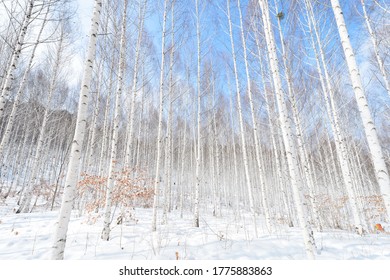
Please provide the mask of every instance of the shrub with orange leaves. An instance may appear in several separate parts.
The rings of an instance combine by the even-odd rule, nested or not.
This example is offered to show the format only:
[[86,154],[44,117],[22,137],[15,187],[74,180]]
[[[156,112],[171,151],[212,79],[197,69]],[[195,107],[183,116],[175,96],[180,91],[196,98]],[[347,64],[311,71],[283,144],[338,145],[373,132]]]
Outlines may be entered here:
[[381,224],[380,225],[379,223],[375,225],[375,230],[378,232],[384,232],[384,230]]
[[[123,169],[114,173],[115,183],[112,192],[112,204],[121,208],[134,207],[151,207],[153,200],[154,190],[151,183],[152,181],[143,170],[133,169]],[[104,207],[107,187],[107,177],[100,176],[83,173],[81,179],[78,184],[78,191],[85,201],[85,210],[88,212],[92,212]]]

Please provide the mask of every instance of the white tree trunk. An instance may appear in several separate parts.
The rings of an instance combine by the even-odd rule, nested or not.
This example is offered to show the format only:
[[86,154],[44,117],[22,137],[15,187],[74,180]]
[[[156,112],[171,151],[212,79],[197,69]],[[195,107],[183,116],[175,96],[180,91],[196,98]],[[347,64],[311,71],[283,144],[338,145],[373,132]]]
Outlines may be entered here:
[[117,169],[117,152],[120,117],[121,99],[123,89],[125,66],[126,62],[126,34],[127,14],[127,10],[128,0],[124,0],[123,11],[122,25],[121,30],[120,53],[118,73],[117,79],[117,86],[115,102],[114,119],[114,123],[112,133],[112,139],[110,156],[108,177],[106,191],[105,209],[103,226],[103,230],[101,236],[102,239],[108,241],[110,237],[111,212],[112,200],[112,191],[114,187],[115,183],[115,177]]
[[[43,22],[39,31],[32,51],[31,52],[28,64],[24,73],[17,92],[15,98],[11,112],[9,116],[7,124],[5,128],[5,133],[1,139],[0,148],[0,158],[4,157],[3,156],[3,152],[5,147],[8,143],[11,135],[11,130],[12,130],[17,109],[19,105],[21,96],[25,87],[33,62],[37,48],[39,45],[41,36],[46,25],[47,19],[49,13],[50,5],[46,11],[45,16]],[[0,117],[1,119],[1,112]]]
[[275,42],[269,13],[268,2],[265,0],[258,0],[262,11],[262,16],[270,63],[270,70],[271,68],[276,94],[276,99],[279,111],[279,119],[281,127],[284,145],[286,152],[287,162],[293,193],[294,201],[296,205],[299,223],[302,228],[306,253],[309,259],[315,259],[315,244],[312,230],[311,229],[304,208],[302,201],[302,187],[300,177],[298,170],[296,154],[293,138],[290,119],[289,118],[283,92],[279,69]]
[[[28,185],[23,198],[20,204],[20,207],[17,212],[19,213],[21,212],[25,213],[29,212],[30,208],[31,200],[33,195],[33,191],[34,185],[37,179],[40,164],[39,163],[42,158],[42,154],[45,147],[46,128],[49,118],[49,114],[52,98],[57,84],[59,68],[60,67],[63,54],[64,46],[64,33],[62,33],[58,45],[57,51],[56,58],[53,64],[52,78],[50,82],[50,86],[48,91],[47,104],[44,108],[44,113],[43,118],[38,137],[37,145],[32,162],[31,172]],[[65,30],[61,30],[62,32]]]
[[168,110],[167,129],[166,133],[165,166],[165,175],[164,173],[165,181],[165,197],[163,213],[163,223],[167,225],[168,219],[167,215],[171,210],[172,179],[172,163],[173,159],[172,142],[172,133],[173,111],[173,95],[174,85],[173,74],[173,70],[175,55],[175,0],[171,4],[171,45],[170,54],[169,75],[168,98]]
[[194,227],[199,227],[199,194],[201,181],[200,176],[201,154],[201,94],[202,96],[201,87],[201,44],[200,23],[199,4],[199,0],[196,0],[196,22],[197,44],[197,122],[197,135],[196,158],[196,170],[195,174],[196,178],[195,186],[194,209],[194,218],[193,223]]
[[[324,97],[327,112],[330,122],[331,129],[335,138],[336,153],[339,161],[343,180],[350,200],[350,204],[355,228],[361,235],[363,228],[360,217],[355,193],[353,187],[353,183],[349,161],[346,147],[345,138],[342,134],[339,117],[334,99],[334,90],[331,84],[329,73],[325,58],[325,55],[315,20],[311,3],[306,0],[306,7],[308,15],[309,27],[310,34],[312,34],[311,26],[313,26],[313,30],[315,34],[320,53],[318,54],[313,37],[312,40],[312,47],[316,58],[317,68]],[[319,54],[320,54],[322,64],[324,71],[325,77],[323,77],[320,63]]]
[[160,182],[160,164],[161,158],[162,140],[163,142],[162,135],[163,114],[164,110],[164,77],[165,55],[165,46],[166,32],[167,10],[168,0],[164,0],[163,24],[162,31],[161,54],[161,62],[159,92],[160,97],[159,108],[159,114],[158,127],[157,140],[156,147],[157,147],[155,176],[154,187],[153,213],[152,220],[152,230],[154,233],[157,229],[157,215],[158,201]]
[[[317,229],[317,230],[321,231],[322,229],[319,217],[319,211],[316,202],[314,198],[314,186],[312,178],[313,172],[309,163],[308,158],[307,152],[305,146],[302,127],[297,106],[297,104],[293,87],[291,73],[288,63],[287,58],[287,54],[285,48],[285,43],[280,20],[278,16],[278,25],[279,35],[281,42],[282,56],[286,79],[287,83],[288,93],[289,98],[291,101],[293,116],[296,127],[297,134],[296,136],[298,145],[298,149],[299,153],[301,159],[304,176],[309,192],[309,198],[314,217],[314,223]],[[275,8],[277,7],[276,0],[274,0],[275,4]]]
[[[139,111],[139,124],[138,129],[137,136],[136,155],[135,166],[141,166],[141,155],[140,151],[141,147],[140,140],[141,142],[141,133],[144,128],[145,128],[143,124],[144,124],[143,119],[145,103],[145,100],[144,87],[142,87],[141,92],[141,107]],[[142,81],[144,81],[144,66],[142,69]]]
[[[186,160],[185,155],[186,157],[187,137],[187,124],[188,122],[186,117],[184,120],[184,127],[182,145],[181,162],[180,179],[179,183],[180,187],[180,200],[179,205],[180,213],[180,217],[183,218],[184,197],[184,180],[185,164]],[[183,105],[184,109],[187,105],[188,101],[187,102],[187,97],[184,97]]]
[[370,19],[367,12],[365,2],[364,0],[361,0],[362,7],[365,20],[370,36],[374,49],[374,53],[381,73],[383,78],[385,89],[386,89],[389,96],[390,98],[390,85],[386,72],[384,64],[384,62],[380,56],[379,51],[379,44],[372,28]]
[[89,96],[89,89],[92,76],[93,64],[95,58],[97,35],[99,25],[101,6],[102,8],[102,0],[95,0],[95,4],[93,14],[91,21],[91,28],[89,36],[89,41],[87,57],[84,67],[84,71],[82,83],[82,87],[80,91],[79,104],[77,116],[77,122],[74,136],[71,148],[70,156],[67,173],[66,174],[65,185],[62,203],[54,237],[54,242],[52,250],[52,259],[63,259],[65,250],[67,231],[72,209],[73,202],[75,198],[75,194],[81,160],[81,151],[83,143],[85,131]]
[[381,146],[380,145],[376,129],[367,101],[355,57],[346,26],[342,10],[338,0],[331,0],[332,7],[335,17],[337,25],[348,68],[360,115],[362,120],[367,141],[369,147],[378,184],[382,195],[388,218],[390,214],[390,177],[385,162]]
[[0,120],[3,116],[4,108],[8,98],[11,91],[11,86],[14,79],[14,74],[17,67],[22,50],[26,33],[30,23],[34,6],[34,0],[29,0],[27,10],[23,21],[16,45],[14,48],[9,66],[6,77],[2,86],[0,98]]
[[[90,132],[91,134],[88,140],[88,145],[86,153],[86,159],[84,165],[84,169],[85,173],[92,172],[92,174],[97,174],[98,170],[92,170],[93,165],[97,166],[95,161],[94,163],[94,159],[96,152],[96,137],[98,129],[98,118],[100,111],[100,107],[102,91],[101,86],[102,88],[102,83],[97,82],[97,91],[93,114],[91,123],[90,128]],[[101,59],[97,68],[98,75],[97,80],[98,81],[104,77],[103,70],[103,59]]]
[[[106,97],[105,111],[104,116],[102,132],[102,141],[100,149],[99,162],[98,168],[99,176],[105,176],[106,174],[105,169],[104,171],[104,166],[106,158],[106,154],[105,154],[107,150],[109,145],[110,136],[110,126],[109,121],[111,105],[112,100],[111,99],[111,86],[109,86],[108,93]],[[110,76],[110,80],[109,84],[111,85],[111,81],[113,78],[113,71],[111,70]]]
[[249,99],[253,129],[253,135],[255,143],[256,160],[258,168],[260,183],[261,197],[265,215],[266,225],[269,232],[272,232],[272,226],[270,213],[268,203],[268,198],[266,190],[265,179],[261,150],[258,134],[258,122],[256,116],[253,100],[252,94],[251,83],[248,61],[247,56],[247,49],[242,17],[242,13],[241,9],[240,0],[237,2],[240,20],[241,42],[242,40],[244,59],[246,76],[247,80],[247,91]]
[[[216,170],[215,174],[216,180],[216,185],[218,196],[216,214],[217,212],[219,216],[222,216],[222,199],[221,197],[223,193],[222,192],[221,174],[220,161],[221,163],[220,156],[220,147],[218,139],[217,127],[216,114],[214,109],[213,111],[213,131],[215,150],[215,156]],[[212,89],[213,96],[212,103],[212,107],[215,108],[216,102],[215,78],[213,78],[213,87],[212,85],[213,91]]]
[[227,12],[229,24],[229,30],[231,45],[233,61],[233,66],[235,78],[236,86],[236,91],[238,110],[239,121],[240,131],[242,150],[243,159],[246,185],[247,189],[250,209],[253,219],[255,229],[255,233],[256,237],[258,236],[256,218],[256,213],[254,204],[254,200],[252,186],[250,176],[248,158],[246,143],[245,136],[245,131],[243,119],[242,104],[241,99],[240,86],[237,67],[236,51],[235,50],[233,34],[232,28],[232,24],[230,12],[230,0],[227,0]]
[[143,26],[144,24],[145,14],[147,6],[147,0],[144,0],[142,4],[140,4],[139,11],[138,33],[135,54],[132,85],[131,92],[130,91],[131,97],[130,113],[129,120],[129,124],[127,138],[127,144],[126,146],[124,167],[129,168],[132,160],[131,158],[133,146],[133,136],[135,113],[135,106],[138,88],[138,80],[141,49],[142,37],[144,31]]
[[[238,180],[239,175],[238,168],[237,159],[236,146],[235,137],[235,133],[234,126],[235,128],[233,105],[233,95],[231,92],[231,87],[229,75],[228,75],[227,79],[228,83],[228,87],[230,116],[231,136],[232,147],[233,159],[233,166],[234,171],[232,175],[233,179],[232,182],[233,186],[237,186],[239,185]],[[240,193],[234,192],[235,198],[235,203],[236,211],[239,211],[239,194]]]
[[[104,116],[102,131],[102,139],[100,148],[98,168],[98,175],[102,177],[102,176],[106,176],[104,165],[106,162],[106,153],[108,149],[110,138],[110,127],[109,120],[111,113],[111,104],[112,100],[111,96],[113,92],[113,85],[115,66],[117,63],[115,59],[111,60],[108,76],[109,81],[108,84],[104,90],[107,92],[105,105]],[[102,32],[108,33],[109,27],[110,15],[105,15],[102,20],[103,25],[102,26]],[[101,39],[104,40],[103,48],[116,48],[116,42],[112,42],[110,46],[109,38],[105,37]],[[100,195],[103,190],[98,194]]]
[[[255,36],[255,41],[258,53],[258,58],[260,66],[260,73],[262,77],[263,81],[262,82],[266,108],[270,130],[272,147],[273,149],[276,165],[276,176],[275,180],[278,184],[282,195],[283,205],[285,209],[289,220],[292,220],[289,212],[288,199],[288,194],[284,185],[285,181],[282,174],[283,174],[279,155],[276,138],[275,139],[276,131],[275,126],[271,116],[272,116],[273,112],[270,105],[271,101],[266,87],[264,66],[262,60],[262,56],[260,44],[257,33]],[[257,30],[257,28],[254,29]],[[283,147],[280,148],[283,149]]]

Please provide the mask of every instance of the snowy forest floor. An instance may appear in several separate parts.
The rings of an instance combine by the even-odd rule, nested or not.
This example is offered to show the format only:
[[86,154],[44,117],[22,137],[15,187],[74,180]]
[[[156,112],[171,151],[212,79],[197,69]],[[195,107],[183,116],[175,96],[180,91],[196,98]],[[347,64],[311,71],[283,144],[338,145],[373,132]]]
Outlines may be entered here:
[[[69,228],[65,253],[65,259],[77,260],[82,259],[95,260],[124,259],[147,260],[173,260],[177,259],[194,260],[264,259],[279,260],[299,260],[306,259],[301,232],[298,228],[292,228],[280,224],[271,236],[266,230],[264,224],[260,220],[258,227],[259,237],[255,238],[254,230],[249,213],[241,213],[239,218],[237,214],[225,212],[223,217],[215,217],[211,215],[201,215],[201,223],[199,228],[192,227],[192,215],[185,213],[183,218],[175,211],[169,214],[168,224],[159,226],[158,233],[152,234],[151,229],[152,209],[137,208],[128,213],[128,220],[118,225],[113,219],[110,241],[103,241],[100,236],[104,219],[97,214],[92,215],[86,214],[80,216],[77,210],[73,212]],[[24,214],[13,214],[12,207],[2,204],[0,208],[0,259],[7,260],[49,259],[58,211]],[[385,233],[360,235],[340,230],[324,230],[324,232],[315,232],[317,251],[316,259],[332,260],[347,259],[373,259],[377,260],[390,259],[390,234]],[[390,227],[385,224],[385,229]]]

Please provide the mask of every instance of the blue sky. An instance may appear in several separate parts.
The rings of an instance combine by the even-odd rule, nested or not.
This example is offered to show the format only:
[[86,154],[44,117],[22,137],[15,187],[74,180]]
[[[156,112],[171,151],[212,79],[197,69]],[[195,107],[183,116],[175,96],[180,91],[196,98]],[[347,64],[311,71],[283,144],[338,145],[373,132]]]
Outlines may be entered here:
[[[202,50],[205,55],[203,61],[212,60],[215,67],[220,67],[221,73],[225,73],[225,65],[222,58],[218,54],[225,53],[229,56],[231,50],[229,41],[226,16],[221,12],[220,7],[225,11],[227,3],[223,0],[212,0],[212,5],[207,1],[201,1],[199,3],[206,3],[207,7],[201,16],[202,18],[202,45],[206,47]],[[373,67],[368,61],[370,57],[371,43],[366,32],[363,20],[357,13],[352,2],[360,3],[360,0],[354,0],[350,1],[342,0],[341,4],[344,10],[347,26],[350,32],[351,40],[356,53],[363,79],[366,85],[372,85],[371,74]],[[90,20],[93,9],[94,0],[76,0],[77,14],[73,21],[74,21],[77,33],[75,44],[78,50],[75,54],[71,63],[73,70],[73,77],[70,83],[75,84],[81,75],[90,24]],[[160,60],[161,30],[162,4],[156,5],[163,1],[149,0],[148,6],[151,13],[146,23],[146,28],[151,36],[155,46],[156,51],[156,59]],[[236,52],[240,55],[242,54],[240,38],[238,32],[238,21],[236,5],[236,1],[231,0],[232,14],[234,25]],[[189,27],[195,28],[194,23],[194,11],[193,6],[195,1],[177,1],[185,4],[180,8],[186,12],[184,20]],[[196,58],[196,46],[195,37],[193,37],[186,44],[182,52],[183,59],[189,59],[189,54]],[[336,46],[333,50],[329,48],[329,53],[338,49],[336,59],[342,62],[343,54],[339,53],[340,47],[337,31],[330,34],[332,37],[331,42]],[[333,14],[328,11],[326,19],[322,25],[325,30],[330,31],[334,26],[334,21]],[[241,0],[241,5],[244,9],[243,12],[245,17],[245,8],[247,5],[248,0]],[[379,95],[383,95],[377,86],[371,90]],[[242,61],[238,61],[241,66],[240,75],[244,78],[244,72],[242,66]],[[282,5],[285,10],[288,6],[286,1],[282,1]],[[184,30],[178,37],[180,38],[186,35]],[[341,63],[340,66],[343,71],[348,71]],[[286,14],[286,18],[282,23],[287,22],[287,18],[292,14]],[[273,7],[273,0],[270,0],[270,7]],[[4,12],[0,7],[0,15]],[[331,2],[327,0],[321,3]],[[246,84],[243,79],[242,84]]]

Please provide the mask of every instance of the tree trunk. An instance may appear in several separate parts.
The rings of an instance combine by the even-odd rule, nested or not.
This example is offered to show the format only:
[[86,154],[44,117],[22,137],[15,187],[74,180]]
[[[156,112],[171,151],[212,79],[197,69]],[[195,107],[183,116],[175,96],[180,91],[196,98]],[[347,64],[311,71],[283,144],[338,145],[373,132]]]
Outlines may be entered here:
[[117,88],[116,92],[114,116],[114,123],[112,131],[112,139],[110,157],[109,165],[109,169],[106,192],[105,209],[103,230],[101,236],[102,239],[108,241],[110,236],[111,213],[112,199],[112,191],[114,187],[115,183],[115,178],[117,170],[117,153],[118,145],[119,123],[121,103],[122,102],[121,98],[123,89],[126,55],[126,34],[127,14],[127,10],[128,0],[124,0],[123,13],[121,33],[120,50],[119,66],[118,73]]
[[0,120],[3,116],[4,108],[8,98],[11,91],[11,86],[14,79],[14,74],[16,70],[22,50],[25,38],[30,22],[32,16],[32,12],[34,7],[34,0],[30,0],[28,3],[28,7],[22,25],[18,38],[17,44],[14,48],[9,67],[7,71],[7,74],[2,87],[0,98]]
[[193,223],[194,227],[199,227],[199,196],[201,181],[200,175],[201,155],[201,94],[202,96],[201,87],[201,42],[200,23],[199,4],[199,0],[196,0],[196,22],[197,44],[197,122],[197,135],[196,158],[196,168],[195,173],[196,179],[195,186],[194,209],[194,218]]
[[289,118],[283,92],[279,69],[275,42],[269,12],[268,4],[266,0],[258,0],[262,11],[262,16],[270,63],[270,67],[274,83],[274,87],[276,92],[276,99],[279,111],[279,119],[281,126],[283,140],[286,152],[288,170],[291,179],[294,201],[296,205],[299,223],[302,228],[306,253],[309,259],[315,259],[315,244],[312,230],[311,229],[304,208],[302,201],[302,184],[298,170],[296,154],[291,126],[291,122]]
[[338,0],[331,0],[332,7],[337,25],[349,72],[359,111],[363,124],[365,133],[371,156],[377,180],[382,196],[387,213],[387,217],[389,220],[390,210],[390,177],[387,169],[374,122],[368,105],[355,57],[350,41],[342,10]]
[[59,216],[56,229],[52,251],[52,259],[56,259],[59,260],[64,258],[64,254],[66,242],[67,231],[72,209],[73,202],[75,198],[76,187],[78,179],[80,163],[81,163],[81,152],[84,138],[89,97],[89,89],[92,76],[93,64],[95,58],[97,35],[99,25],[101,6],[102,8],[102,0],[95,0],[94,12],[91,21],[91,25],[87,58],[84,67],[84,71],[82,83],[82,87],[80,91],[79,104],[77,116],[77,122],[74,136],[71,148],[69,163],[65,181],[65,187]]
[[[30,55],[29,61],[28,63],[22,79],[19,85],[18,91],[17,91],[13,105],[10,116],[9,116],[7,124],[5,128],[5,133],[1,139],[0,148],[0,158],[2,158],[4,149],[6,144],[8,144],[16,115],[17,110],[20,102],[20,98],[25,88],[26,83],[35,57],[36,50],[40,42],[41,37],[45,26],[46,26],[47,18],[49,13],[50,5],[46,11],[44,19],[40,29],[37,36],[36,41]],[[0,114],[0,120],[1,118],[1,112]]]
[[167,10],[168,0],[164,0],[163,26],[162,32],[161,53],[160,79],[159,90],[160,99],[159,106],[159,113],[158,128],[156,148],[157,152],[156,157],[156,165],[155,172],[154,191],[153,210],[152,223],[152,230],[153,232],[157,231],[157,216],[158,200],[160,184],[160,164],[161,158],[162,140],[163,142],[162,135],[163,116],[164,108],[164,77],[165,55],[165,46],[166,32]]
[[386,89],[389,96],[390,98],[390,85],[386,72],[384,62],[380,56],[379,51],[379,44],[371,25],[371,21],[368,15],[366,8],[365,1],[361,0],[362,7],[363,11],[363,13],[367,27],[368,32],[369,32],[372,43],[374,48],[374,52],[378,65],[378,66],[383,78],[384,84],[385,89]]
[[240,31],[244,57],[245,69],[246,76],[247,80],[247,92],[249,99],[253,129],[253,134],[255,145],[255,152],[260,182],[261,197],[263,206],[266,223],[267,228],[269,232],[273,232],[269,208],[268,203],[268,199],[266,189],[265,178],[264,173],[263,162],[261,152],[261,148],[259,139],[258,134],[258,122],[256,116],[252,94],[251,81],[247,56],[247,48],[246,41],[244,33],[244,29],[241,9],[240,0],[237,2],[240,20]]
[[135,108],[136,99],[138,88],[138,80],[141,49],[142,37],[144,31],[143,26],[144,24],[145,14],[147,6],[147,0],[143,0],[142,4],[140,3],[139,13],[138,34],[136,47],[135,54],[133,76],[131,92],[130,91],[131,96],[131,100],[129,122],[126,150],[125,153],[125,160],[124,167],[129,168],[132,160],[131,158],[133,146],[133,132],[134,128]]
[[236,84],[236,91],[238,110],[239,121],[241,141],[242,149],[242,153],[244,166],[245,178],[248,195],[250,210],[251,214],[252,214],[256,237],[258,237],[256,218],[256,213],[254,204],[254,200],[252,187],[249,168],[247,147],[246,145],[244,124],[243,117],[240,87],[239,79],[238,74],[236,54],[234,43],[233,33],[232,28],[232,24],[230,12],[230,0],[227,0],[227,12],[229,24],[229,30],[231,45],[233,60],[233,66]]

